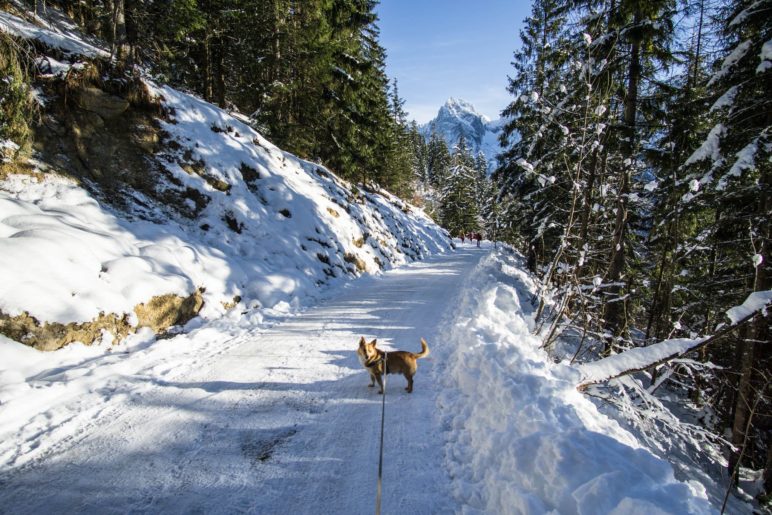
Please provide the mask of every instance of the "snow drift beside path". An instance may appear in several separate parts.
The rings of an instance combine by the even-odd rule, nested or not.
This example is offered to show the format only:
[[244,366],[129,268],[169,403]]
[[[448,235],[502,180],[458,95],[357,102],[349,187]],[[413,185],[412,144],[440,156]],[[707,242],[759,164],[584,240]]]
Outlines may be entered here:
[[554,511],[564,514],[612,513],[618,514],[689,513],[708,513],[712,511],[701,485],[680,483],[674,478],[672,466],[640,446],[633,436],[598,411],[592,403],[575,390],[581,374],[569,365],[552,363],[539,347],[540,342],[530,334],[534,313],[529,301],[535,288],[518,257],[501,252],[485,258],[468,280],[466,299],[461,305],[456,324],[447,330],[448,354],[436,359],[446,365],[440,403],[446,418],[447,439],[446,461],[452,477],[457,498],[466,505],[465,513],[525,513],[540,514]]

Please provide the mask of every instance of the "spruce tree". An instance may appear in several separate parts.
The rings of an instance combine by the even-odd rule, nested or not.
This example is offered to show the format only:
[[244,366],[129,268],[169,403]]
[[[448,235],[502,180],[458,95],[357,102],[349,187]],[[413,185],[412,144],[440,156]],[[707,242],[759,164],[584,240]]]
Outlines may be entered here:
[[477,174],[474,168],[474,160],[462,135],[454,151],[450,167],[440,193],[440,224],[453,235],[464,234],[480,230],[480,210],[477,197]]

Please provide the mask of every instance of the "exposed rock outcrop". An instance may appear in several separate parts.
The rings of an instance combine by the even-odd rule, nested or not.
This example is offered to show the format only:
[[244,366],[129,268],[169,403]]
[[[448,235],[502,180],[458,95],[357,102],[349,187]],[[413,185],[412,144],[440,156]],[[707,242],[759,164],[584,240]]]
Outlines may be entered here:
[[51,351],[59,349],[73,342],[80,342],[88,345],[106,340],[118,342],[141,327],[148,327],[158,334],[162,334],[172,326],[184,324],[197,315],[203,306],[202,290],[199,289],[187,297],[169,294],[153,297],[148,302],[137,305],[134,309],[138,322],[137,326],[131,325],[129,314],[100,313],[97,318],[89,322],[77,323],[73,322],[65,324],[53,322],[41,322],[26,312],[16,316],[11,316],[0,311],[0,333],[12,339],[43,351]]

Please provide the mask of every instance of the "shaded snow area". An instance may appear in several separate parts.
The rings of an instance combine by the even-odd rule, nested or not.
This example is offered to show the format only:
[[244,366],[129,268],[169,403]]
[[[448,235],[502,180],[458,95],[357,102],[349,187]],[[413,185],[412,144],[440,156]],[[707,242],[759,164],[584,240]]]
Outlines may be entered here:
[[442,363],[443,390],[439,399],[447,439],[446,464],[453,479],[453,490],[465,513],[532,513],[588,514],[592,513],[639,514],[668,513],[713,513],[703,488],[697,482],[683,483],[676,480],[671,466],[641,446],[635,437],[603,414],[575,388],[582,376],[576,368],[551,362],[532,333],[533,309],[530,302],[536,287],[524,270],[522,258],[503,253],[487,256],[467,280],[464,298],[453,325],[445,330],[443,339],[447,344],[436,359]]
[[55,18],[52,23],[46,23],[41,19],[37,19],[44,27],[34,25],[24,21],[17,17],[0,10],[0,28],[12,35],[26,39],[36,40],[50,47],[59,49],[68,54],[96,57],[109,57],[110,53],[105,49],[99,48],[95,42],[89,42],[79,30],[75,23],[63,16],[59,15],[57,9],[49,9],[47,15]]

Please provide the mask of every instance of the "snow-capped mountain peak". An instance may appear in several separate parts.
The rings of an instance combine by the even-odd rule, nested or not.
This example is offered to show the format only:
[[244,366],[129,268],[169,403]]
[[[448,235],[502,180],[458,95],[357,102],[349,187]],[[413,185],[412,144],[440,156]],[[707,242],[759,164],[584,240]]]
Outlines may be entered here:
[[478,112],[472,104],[462,99],[450,97],[438,111],[437,117],[420,127],[421,132],[428,142],[433,132],[441,136],[450,148],[455,147],[462,136],[473,153],[483,152],[489,164],[489,169],[495,167],[497,154],[502,152],[497,138],[502,126],[500,120],[491,121],[488,117]]
[[478,112],[472,104],[462,99],[458,99],[454,97],[450,97],[440,109],[438,114],[438,118],[441,116],[449,116],[461,119],[478,119],[488,124],[491,120],[486,116]]

